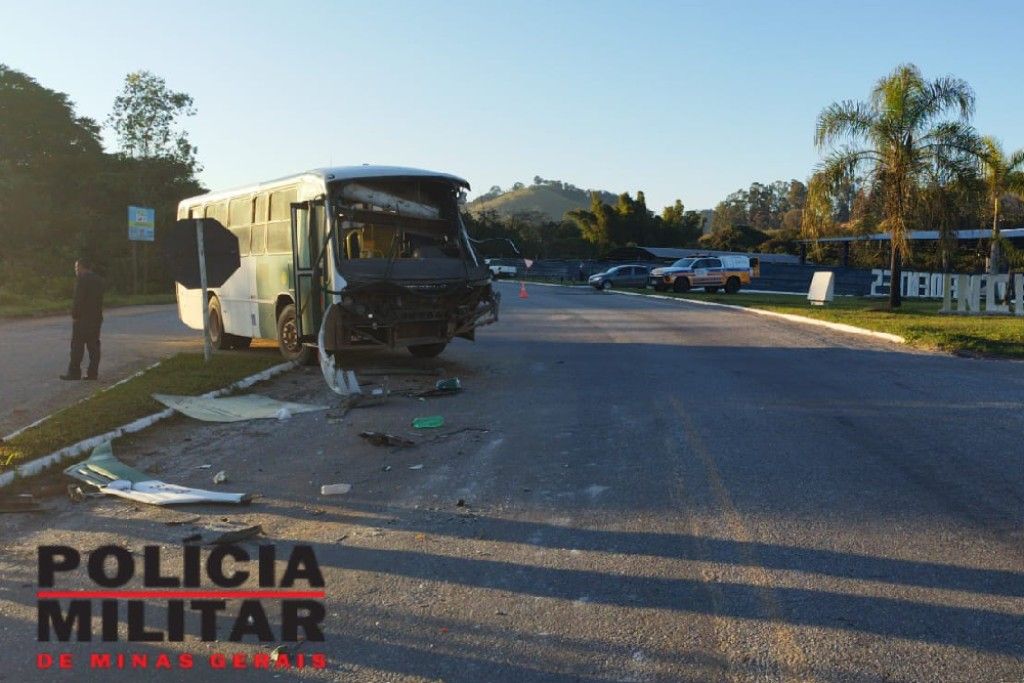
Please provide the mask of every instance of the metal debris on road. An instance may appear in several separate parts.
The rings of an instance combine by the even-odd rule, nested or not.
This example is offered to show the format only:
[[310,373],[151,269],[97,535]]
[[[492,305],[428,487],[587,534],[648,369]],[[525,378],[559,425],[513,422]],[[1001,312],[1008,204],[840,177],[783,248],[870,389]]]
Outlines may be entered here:
[[221,484],[226,482],[228,478],[225,471],[221,470],[214,475],[212,479],[214,484]]
[[259,536],[263,534],[262,525],[237,522],[222,519],[222,520],[194,526],[191,533],[180,540],[184,544],[231,544]]
[[403,437],[381,432],[367,431],[359,433],[361,437],[370,443],[376,446],[389,446],[406,448],[416,446],[415,442],[409,439]]
[[327,351],[325,345],[325,331],[328,321],[332,314],[333,302],[324,313],[318,336],[318,346],[320,366],[327,385],[335,393],[342,396],[360,395],[361,391],[359,384],[354,372],[345,370],[336,366],[335,354]]
[[346,494],[351,491],[352,485],[348,483],[340,483],[336,484],[321,485],[320,495],[337,495]]
[[197,516],[181,519],[171,520],[164,522],[165,525],[170,526],[178,526],[186,524],[194,524],[203,518]]
[[[164,405],[195,419],[213,422],[232,422],[256,419],[286,419],[292,415],[300,413],[326,410],[327,406],[294,403],[281,401],[257,394],[211,398],[199,396],[184,396],[157,394],[152,394],[153,398]],[[287,412],[287,417],[282,417]]]
[[414,418],[412,421],[412,426],[417,429],[426,429],[439,428],[444,425],[444,417],[439,415],[437,416],[431,416]]
[[293,644],[283,644],[277,647],[271,652],[270,659],[271,664],[275,664],[279,658],[283,656],[287,657],[296,654],[301,647],[305,644],[306,640],[300,640]]
[[374,368],[370,369],[359,370],[359,374],[365,376],[381,376],[398,375],[421,376],[436,376],[442,373],[443,369],[439,368],[429,369],[405,368]]
[[437,381],[433,389],[426,390],[415,394],[412,396],[419,398],[454,395],[462,390],[461,382],[458,377],[454,377]]
[[419,464],[410,466],[409,467],[410,470],[419,470],[423,469],[424,465],[422,464]]
[[72,478],[95,487],[102,493],[154,505],[165,505],[209,502],[216,503],[248,503],[252,500],[250,494],[240,493],[217,492],[180,486],[153,479],[151,475],[129,467],[114,457],[110,442],[106,442],[95,448],[89,458],[65,469],[64,473]]

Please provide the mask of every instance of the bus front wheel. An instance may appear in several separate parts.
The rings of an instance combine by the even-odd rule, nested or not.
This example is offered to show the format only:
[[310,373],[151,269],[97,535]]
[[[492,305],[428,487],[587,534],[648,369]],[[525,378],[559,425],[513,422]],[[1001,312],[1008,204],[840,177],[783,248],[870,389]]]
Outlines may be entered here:
[[279,348],[283,357],[289,360],[306,365],[314,363],[316,359],[316,352],[310,347],[304,345],[299,341],[296,317],[296,310],[294,304],[289,304],[282,309],[277,322],[277,328]]
[[438,356],[439,354],[443,352],[447,345],[446,343],[432,343],[434,344],[411,345],[407,347],[411,355],[418,358],[430,358]]

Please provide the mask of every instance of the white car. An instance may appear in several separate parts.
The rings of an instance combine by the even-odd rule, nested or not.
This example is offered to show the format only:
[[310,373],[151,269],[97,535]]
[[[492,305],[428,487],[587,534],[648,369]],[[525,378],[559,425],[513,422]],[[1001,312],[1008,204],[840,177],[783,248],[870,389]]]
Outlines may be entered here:
[[502,277],[513,278],[517,275],[518,271],[517,267],[513,265],[508,265],[504,263],[501,263],[499,259],[486,259],[485,263],[491,271],[494,279],[501,279]]

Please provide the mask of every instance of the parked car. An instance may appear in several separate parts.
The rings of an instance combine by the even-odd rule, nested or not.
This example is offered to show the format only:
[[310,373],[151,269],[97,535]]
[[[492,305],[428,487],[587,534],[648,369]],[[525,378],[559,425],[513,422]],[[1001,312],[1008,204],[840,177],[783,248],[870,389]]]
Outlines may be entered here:
[[703,287],[708,293],[715,293],[722,287],[728,295],[738,292],[742,285],[749,285],[752,278],[759,274],[759,265],[756,258],[736,255],[699,256],[680,259],[668,267],[656,268],[650,271],[648,283],[658,291],[664,291],[671,289],[676,292],[686,292],[695,287]]
[[485,259],[485,263],[491,272],[494,279],[509,278],[513,278],[517,276],[518,272],[518,268],[515,261],[492,258]]
[[606,290],[615,287],[622,287],[645,288],[649,275],[649,267],[637,265],[615,266],[603,272],[590,276],[588,283],[596,289]]

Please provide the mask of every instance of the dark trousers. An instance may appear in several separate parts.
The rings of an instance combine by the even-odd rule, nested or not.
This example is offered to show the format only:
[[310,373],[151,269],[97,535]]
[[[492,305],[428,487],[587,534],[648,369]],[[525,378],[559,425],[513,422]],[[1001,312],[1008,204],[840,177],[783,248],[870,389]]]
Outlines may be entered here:
[[72,376],[81,376],[81,365],[85,350],[88,349],[89,361],[87,376],[95,378],[98,374],[98,369],[100,361],[100,332],[101,322],[83,321],[75,320],[73,326],[73,330],[71,342],[70,360],[68,374]]

